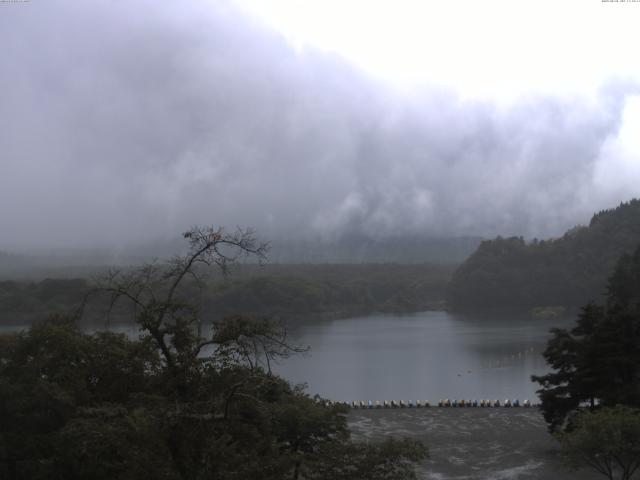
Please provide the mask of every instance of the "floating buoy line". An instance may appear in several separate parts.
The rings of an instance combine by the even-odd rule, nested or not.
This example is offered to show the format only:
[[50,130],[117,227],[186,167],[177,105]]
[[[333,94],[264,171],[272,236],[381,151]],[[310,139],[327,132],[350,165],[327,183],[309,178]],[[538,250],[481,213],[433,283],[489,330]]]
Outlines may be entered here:
[[486,399],[480,400],[471,400],[443,399],[432,405],[429,401],[413,400],[403,401],[405,400],[363,401],[339,402],[325,401],[325,404],[330,405],[339,404],[352,409],[379,409],[412,408],[427,408],[431,407],[450,408],[497,408],[501,407],[505,408],[520,407],[526,408],[536,406],[528,400],[521,401],[517,399],[505,399],[503,402],[497,399],[493,400]]

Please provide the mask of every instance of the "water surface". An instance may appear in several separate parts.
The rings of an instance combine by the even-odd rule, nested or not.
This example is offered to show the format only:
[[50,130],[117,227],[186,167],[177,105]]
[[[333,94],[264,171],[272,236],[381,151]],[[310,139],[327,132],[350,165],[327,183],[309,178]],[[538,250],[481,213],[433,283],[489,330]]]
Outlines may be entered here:
[[[446,312],[422,312],[408,315],[382,314],[335,320],[302,320],[289,327],[291,337],[296,344],[310,346],[310,351],[285,360],[274,367],[275,371],[295,383],[308,383],[308,392],[335,400],[427,400],[433,403],[441,399],[500,399],[511,398],[535,400],[537,385],[530,381],[530,375],[545,373],[548,369],[541,354],[549,337],[549,328],[556,326],[568,327],[574,322],[573,318],[548,320],[534,319],[527,315],[456,315]],[[136,338],[139,334],[138,326],[130,324],[112,324],[110,328]],[[5,332],[29,327],[25,325],[0,328]]]
[[364,400],[419,399],[433,402],[443,398],[458,399],[497,399],[514,398],[535,400],[537,385],[531,382],[530,375],[547,372],[547,367],[540,353],[544,350],[551,326],[569,326],[573,319],[549,320],[533,319],[529,316],[505,315],[455,315],[445,312],[424,312],[408,315],[380,314],[340,320],[308,322],[297,325],[292,331],[298,343],[311,346],[308,354],[293,357],[276,366],[276,371],[293,382],[307,382],[309,391],[334,400]]

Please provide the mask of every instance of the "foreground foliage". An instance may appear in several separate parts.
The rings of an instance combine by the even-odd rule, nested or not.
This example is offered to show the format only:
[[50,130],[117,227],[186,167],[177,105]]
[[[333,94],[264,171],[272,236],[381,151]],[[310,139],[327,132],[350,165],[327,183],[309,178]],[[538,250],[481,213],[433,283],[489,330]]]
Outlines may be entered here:
[[640,408],[640,247],[632,255],[622,256],[609,282],[606,305],[600,306],[591,304],[584,307],[575,327],[571,330],[555,329],[543,355],[554,371],[546,375],[533,377],[542,387],[538,392],[542,401],[543,412],[551,431],[573,428],[572,416],[582,408],[614,407],[619,404]]
[[586,466],[599,473],[611,480],[629,480],[640,467],[640,410],[619,406],[612,408],[606,408],[593,412],[581,412],[575,420],[574,429],[570,432],[558,433],[557,437],[562,445],[562,453],[569,466],[576,469]]
[[85,333],[77,327],[77,318],[53,317],[23,333],[0,336],[0,478],[21,479],[202,479],[364,478],[412,479],[414,464],[427,454],[421,443],[391,440],[380,444],[360,444],[350,441],[344,408],[308,396],[303,390],[272,374],[271,361],[298,351],[287,342],[286,332],[279,326],[262,319],[235,316],[216,323],[205,333],[200,310],[186,300],[186,278],[200,284],[202,271],[194,266],[217,266],[223,271],[245,254],[264,256],[265,246],[257,242],[251,232],[239,230],[229,235],[222,229],[195,228],[184,235],[191,245],[188,254],[165,265],[151,264],[136,270],[110,272],[95,291],[97,299],[108,300],[109,308],[127,308],[142,332],[138,341],[110,332]]

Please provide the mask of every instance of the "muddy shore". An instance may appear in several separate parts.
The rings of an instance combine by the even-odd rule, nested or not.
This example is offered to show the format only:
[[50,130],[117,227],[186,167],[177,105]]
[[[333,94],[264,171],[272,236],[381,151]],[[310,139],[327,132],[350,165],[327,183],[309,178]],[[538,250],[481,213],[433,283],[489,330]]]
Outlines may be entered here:
[[536,408],[431,408],[417,409],[394,409],[352,410],[348,417],[353,437],[360,440],[377,440],[387,436],[419,438],[429,446],[430,458],[420,466],[418,478],[426,480],[590,480],[602,477],[588,470],[570,472],[563,466],[559,457],[557,442],[548,434],[542,416]]

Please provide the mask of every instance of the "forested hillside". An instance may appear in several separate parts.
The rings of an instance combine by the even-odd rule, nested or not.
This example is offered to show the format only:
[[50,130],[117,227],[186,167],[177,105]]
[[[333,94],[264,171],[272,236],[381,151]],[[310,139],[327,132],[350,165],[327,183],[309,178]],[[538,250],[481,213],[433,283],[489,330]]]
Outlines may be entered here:
[[[455,267],[450,265],[411,264],[277,265],[247,264],[234,269],[228,278],[211,274],[201,290],[194,282],[185,282],[185,288],[190,294],[190,301],[199,305],[207,318],[214,319],[234,314],[247,314],[297,318],[308,315],[327,315],[337,317],[384,311],[391,312],[406,312],[443,308],[447,284]],[[0,324],[29,324],[33,319],[44,318],[51,312],[69,312],[78,307],[87,291],[91,290],[92,282],[83,278],[70,279],[59,278],[27,281],[0,281]],[[87,318],[101,320],[104,309],[97,308],[87,313]]]
[[591,300],[599,300],[605,289],[607,279],[621,255],[631,253],[640,243],[640,200],[634,199],[613,209],[601,211],[593,216],[588,226],[578,226],[566,232],[560,239],[534,240],[528,243],[521,237],[501,238],[482,242],[473,255],[455,271],[448,289],[448,303],[453,308],[531,307],[556,305],[573,306],[582,305]]

